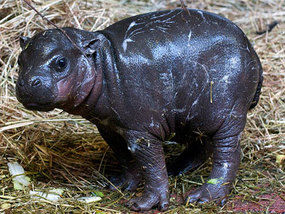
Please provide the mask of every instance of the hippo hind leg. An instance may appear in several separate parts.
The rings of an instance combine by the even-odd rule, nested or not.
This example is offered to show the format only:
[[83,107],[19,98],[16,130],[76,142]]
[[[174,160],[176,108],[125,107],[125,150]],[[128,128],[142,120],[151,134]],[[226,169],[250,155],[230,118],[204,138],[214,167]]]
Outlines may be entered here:
[[188,195],[187,202],[190,203],[196,202],[203,203],[214,200],[223,205],[226,201],[227,196],[230,192],[232,183],[236,177],[236,173],[238,169],[240,161],[240,155],[241,151],[239,141],[240,135],[245,125],[246,118],[246,114],[244,114],[239,118],[229,118],[215,134],[212,138],[213,142],[213,164],[211,173],[209,177],[206,182],[201,186]]
[[181,143],[186,144],[186,148],[185,149],[173,162],[169,163],[167,167],[168,175],[172,176],[176,176],[196,169],[201,165],[209,158],[212,153],[212,145],[210,139],[206,137],[202,137],[202,138],[196,135],[190,138],[187,142],[178,142]]

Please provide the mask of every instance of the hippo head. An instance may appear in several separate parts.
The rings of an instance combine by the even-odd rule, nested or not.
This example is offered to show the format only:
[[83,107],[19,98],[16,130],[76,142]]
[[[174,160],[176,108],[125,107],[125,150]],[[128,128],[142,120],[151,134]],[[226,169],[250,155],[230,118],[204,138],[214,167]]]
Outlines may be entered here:
[[96,57],[104,36],[96,32],[89,32],[71,28],[63,28],[63,30],[73,42],[73,44],[63,32],[57,29],[50,29],[37,34],[33,38],[23,37],[20,38],[20,44],[22,51],[18,58],[19,70],[19,75],[16,86],[16,95],[18,100],[28,109],[42,111],[49,111],[55,108],[61,108],[65,110],[73,109],[82,103],[89,95],[97,84],[97,91],[101,84],[100,75],[100,66],[96,65]]

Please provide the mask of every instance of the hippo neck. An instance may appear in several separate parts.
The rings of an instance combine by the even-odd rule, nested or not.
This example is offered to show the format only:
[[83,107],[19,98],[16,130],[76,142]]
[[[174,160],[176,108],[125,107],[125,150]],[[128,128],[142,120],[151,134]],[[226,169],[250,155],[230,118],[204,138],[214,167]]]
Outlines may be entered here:
[[89,93],[88,94],[84,99],[78,106],[71,108],[70,109],[70,105],[69,105],[62,109],[71,114],[78,115],[85,117],[85,113],[86,114],[90,111],[90,107],[94,107],[97,103],[101,95],[102,91],[102,67],[103,69],[102,62],[102,57],[101,52],[99,49],[94,55],[91,59],[88,59],[93,61],[92,63],[95,68],[96,72],[95,78]]
[[120,90],[118,88],[120,84],[118,81],[118,72],[115,59],[113,50],[110,42],[107,38],[104,42],[102,47],[97,51],[95,59],[95,64],[97,72],[96,80],[94,85],[90,93],[83,103],[78,106],[74,111],[69,113],[80,115],[90,121],[96,124],[107,118],[115,117],[111,107],[111,103],[113,99],[118,99],[117,94]]

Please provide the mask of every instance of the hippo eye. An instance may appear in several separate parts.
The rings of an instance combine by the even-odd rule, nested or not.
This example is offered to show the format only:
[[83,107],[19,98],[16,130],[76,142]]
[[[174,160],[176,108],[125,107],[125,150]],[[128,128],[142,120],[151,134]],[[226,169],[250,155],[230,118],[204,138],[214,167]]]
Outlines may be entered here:
[[61,71],[62,71],[63,68],[64,70],[65,66],[66,68],[67,62],[66,58],[58,58],[56,62],[58,69],[56,70]]

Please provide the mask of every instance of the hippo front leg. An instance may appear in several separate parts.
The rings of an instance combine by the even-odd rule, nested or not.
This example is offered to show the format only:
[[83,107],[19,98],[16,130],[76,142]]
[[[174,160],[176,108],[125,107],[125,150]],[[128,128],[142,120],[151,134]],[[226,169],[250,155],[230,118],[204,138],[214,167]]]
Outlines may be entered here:
[[123,171],[121,175],[117,176],[114,175],[110,177],[110,180],[113,185],[108,186],[110,189],[115,190],[114,186],[117,187],[121,188],[128,191],[134,191],[137,187],[139,184],[141,180],[141,169],[136,162],[132,156],[131,152],[128,149],[127,144],[124,138],[123,139],[120,135],[108,128],[99,124],[97,127],[100,133],[103,138],[108,144],[112,150],[113,150],[114,154],[120,163],[123,169]]
[[212,200],[216,200],[223,204],[226,200],[226,198],[230,191],[232,182],[235,180],[236,174],[240,161],[240,154],[239,135],[235,135],[237,136],[233,136],[220,139],[214,139],[213,158],[213,167],[209,178],[206,183],[189,195],[187,199],[189,203],[197,202],[202,203],[207,202]]
[[162,145],[162,141],[149,134],[145,132],[129,131],[126,135],[127,140],[129,149],[138,163],[144,171],[145,184],[144,189],[142,196],[131,199],[127,204],[131,209],[137,211],[141,211],[148,210],[157,205],[162,211],[167,209],[169,204],[168,193],[169,184],[168,183],[168,177],[165,163],[165,159]]

